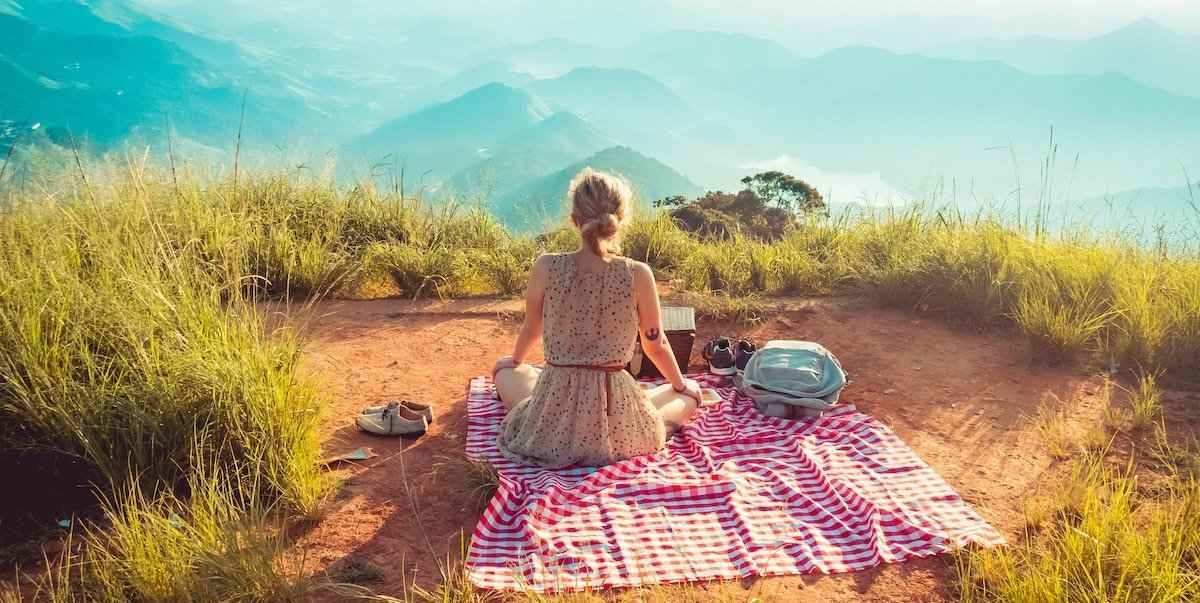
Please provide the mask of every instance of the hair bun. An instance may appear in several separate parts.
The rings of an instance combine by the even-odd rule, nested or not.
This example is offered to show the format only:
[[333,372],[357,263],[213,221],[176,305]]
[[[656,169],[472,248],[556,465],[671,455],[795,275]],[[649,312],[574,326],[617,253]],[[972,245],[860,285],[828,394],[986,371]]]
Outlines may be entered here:
[[571,182],[569,191],[572,207],[571,216],[574,223],[579,229],[583,239],[598,256],[613,252],[619,244],[619,230],[628,217],[628,206],[633,193],[625,181],[612,175],[585,168]]
[[596,225],[596,233],[602,239],[607,239],[613,237],[618,232],[619,226],[619,220],[617,215],[613,213],[606,213],[597,217],[594,221]]

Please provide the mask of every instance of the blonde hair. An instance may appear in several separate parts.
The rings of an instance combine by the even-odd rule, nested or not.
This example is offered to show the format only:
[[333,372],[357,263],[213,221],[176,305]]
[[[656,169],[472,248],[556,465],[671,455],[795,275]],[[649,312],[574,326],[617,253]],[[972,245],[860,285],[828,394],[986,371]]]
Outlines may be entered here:
[[629,219],[629,208],[632,192],[630,187],[622,178],[587,167],[575,176],[571,182],[569,190],[572,220],[579,229],[583,240],[595,254],[602,256],[615,252],[619,247],[619,230]]

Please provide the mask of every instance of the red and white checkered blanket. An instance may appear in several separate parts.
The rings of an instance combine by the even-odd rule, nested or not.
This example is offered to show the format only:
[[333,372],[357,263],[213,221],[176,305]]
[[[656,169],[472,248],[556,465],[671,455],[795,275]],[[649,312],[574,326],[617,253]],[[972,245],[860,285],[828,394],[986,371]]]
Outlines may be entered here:
[[472,581],[481,588],[562,591],[758,576],[858,571],[884,563],[936,555],[970,543],[988,546],[1002,543],[1004,538],[967,505],[946,482],[883,424],[849,407],[815,420],[792,421],[763,416],[731,387],[728,379],[702,376],[697,379],[720,392],[724,402],[705,408],[660,452],[602,468],[545,469],[513,463],[500,455],[495,442],[504,413],[487,378],[472,380],[468,397],[469,427],[467,449],[469,456],[491,462],[500,473],[500,487],[475,528],[467,563]]

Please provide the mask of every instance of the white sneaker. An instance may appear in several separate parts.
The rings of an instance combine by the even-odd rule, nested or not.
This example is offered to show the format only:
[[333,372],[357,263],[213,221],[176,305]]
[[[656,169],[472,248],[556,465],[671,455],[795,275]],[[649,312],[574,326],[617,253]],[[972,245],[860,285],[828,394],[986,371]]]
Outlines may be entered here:
[[386,436],[419,436],[425,434],[428,428],[428,423],[424,415],[416,413],[397,403],[393,402],[384,407],[379,413],[361,414],[356,417],[356,424],[360,430],[377,435]]

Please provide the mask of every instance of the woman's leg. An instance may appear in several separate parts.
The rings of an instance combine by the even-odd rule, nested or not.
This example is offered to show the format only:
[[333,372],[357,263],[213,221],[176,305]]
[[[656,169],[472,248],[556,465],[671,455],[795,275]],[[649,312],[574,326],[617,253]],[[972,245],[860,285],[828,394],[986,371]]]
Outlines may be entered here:
[[670,384],[663,384],[646,390],[647,395],[652,404],[658,409],[667,427],[669,432],[673,432],[683,426],[692,416],[698,408],[698,404],[693,398],[677,393]]
[[530,397],[542,371],[540,367],[524,364],[514,369],[503,369],[496,374],[494,380],[499,398],[506,409],[510,409],[518,403]]

